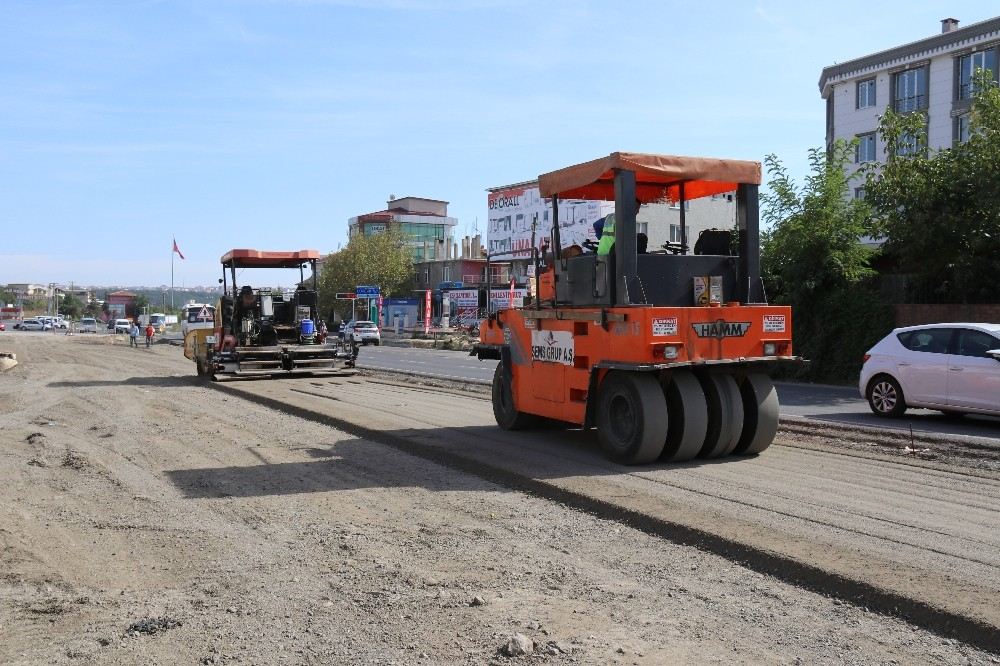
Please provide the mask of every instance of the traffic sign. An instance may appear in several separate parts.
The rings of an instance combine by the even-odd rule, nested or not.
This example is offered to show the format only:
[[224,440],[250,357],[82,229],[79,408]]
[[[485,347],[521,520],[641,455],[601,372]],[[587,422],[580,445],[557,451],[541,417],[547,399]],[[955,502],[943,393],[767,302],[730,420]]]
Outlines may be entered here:
[[351,292],[339,292],[335,294],[335,300],[355,300],[357,297],[355,293]]
[[356,294],[358,298],[377,298],[380,294],[379,286],[358,285],[356,288]]

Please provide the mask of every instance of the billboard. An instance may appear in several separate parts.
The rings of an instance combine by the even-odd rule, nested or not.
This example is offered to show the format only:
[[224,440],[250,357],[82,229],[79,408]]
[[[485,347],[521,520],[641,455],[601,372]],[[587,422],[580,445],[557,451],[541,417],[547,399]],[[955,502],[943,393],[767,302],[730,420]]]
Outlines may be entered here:
[[[488,216],[487,247],[489,254],[513,253],[514,258],[531,258],[532,223],[537,220],[535,231],[535,245],[540,248],[550,236],[552,213],[551,202],[541,197],[538,186],[530,184],[494,190],[488,193]],[[595,221],[614,211],[614,201],[564,200],[559,203],[560,233],[561,245],[565,247],[579,243],[588,238],[596,240],[592,227]]]
[[[464,322],[468,320],[478,320],[479,316],[478,304],[479,295],[478,290],[472,289],[448,290],[446,293],[449,299],[451,308],[451,316],[457,321]],[[523,307],[524,298],[528,295],[528,290],[524,288],[515,288],[513,292],[514,296],[511,302],[511,291],[508,287],[503,288],[494,288],[490,290],[490,311],[506,310],[512,302],[514,308]]]

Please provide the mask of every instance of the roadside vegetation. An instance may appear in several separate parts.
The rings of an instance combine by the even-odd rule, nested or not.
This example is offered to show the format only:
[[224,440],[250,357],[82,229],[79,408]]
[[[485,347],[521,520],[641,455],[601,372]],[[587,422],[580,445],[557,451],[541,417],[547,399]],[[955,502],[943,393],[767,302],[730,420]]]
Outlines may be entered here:
[[337,293],[354,292],[358,285],[374,285],[380,287],[382,294],[405,294],[409,292],[413,279],[413,267],[412,254],[405,235],[393,228],[383,233],[366,236],[360,234],[351,238],[346,247],[328,256],[325,261],[319,278],[320,294],[320,311],[326,315],[337,312],[343,315],[350,312],[350,302],[338,301],[334,298]]
[[[981,303],[998,301],[993,280],[1000,251],[1000,90],[990,76],[979,71],[970,110],[969,139],[935,152],[927,148],[926,117],[919,112],[902,115],[889,111],[880,119],[879,133],[890,155],[885,163],[868,163],[854,176],[847,167],[854,161],[854,144],[838,142],[827,150],[816,148],[809,152],[810,171],[802,186],[792,181],[780,159],[771,154],[765,160],[770,189],[762,195],[762,274],[769,301],[793,306],[795,348],[812,363],[794,372],[798,377],[815,381],[847,382],[856,380],[864,352],[894,326],[892,304],[880,288],[880,278],[887,273],[905,276],[907,302],[944,303]],[[864,185],[864,198],[853,197],[853,186]],[[865,238],[878,240],[878,245],[862,243]]]

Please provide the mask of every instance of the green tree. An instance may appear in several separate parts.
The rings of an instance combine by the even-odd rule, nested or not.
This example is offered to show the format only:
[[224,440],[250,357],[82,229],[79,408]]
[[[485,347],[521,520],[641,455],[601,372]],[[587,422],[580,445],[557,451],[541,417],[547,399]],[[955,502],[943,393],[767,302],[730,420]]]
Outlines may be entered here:
[[144,314],[150,303],[148,297],[144,294],[138,294],[133,300],[126,314],[130,317],[137,317]]
[[377,285],[383,295],[406,293],[410,290],[413,280],[413,269],[412,254],[405,235],[394,228],[386,232],[369,236],[355,235],[342,250],[327,256],[319,279],[320,293],[320,312],[326,314],[344,305],[334,300],[337,292],[353,292],[357,285]]
[[897,263],[900,271],[910,275],[911,297],[925,301],[948,302],[996,302],[995,275],[1000,249],[1000,90],[988,74],[981,70],[976,74],[971,112],[971,129],[968,141],[937,151],[909,150],[915,137],[919,146],[926,146],[926,119],[922,113],[898,114],[888,111],[880,122],[879,133],[887,145],[888,158],[885,164],[872,164],[867,169],[866,200],[873,210],[871,232],[885,240],[884,252]]
[[62,298],[59,307],[59,312],[72,319],[78,319],[83,311],[84,306],[81,300],[74,293],[66,293]]
[[17,295],[5,287],[1,287],[0,290],[0,302],[4,307],[8,304],[14,304],[18,302]]
[[97,301],[92,299],[87,304],[85,308],[84,312],[85,316],[97,318],[100,314],[102,310],[101,304]]
[[850,177],[845,168],[853,159],[854,145],[840,141],[827,150],[813,149],[809,152],[810,172],[801,188],[791,179],[782,163],[772,154],[765,158],[769,179],[769,191],[762,196],[764,226],[761,263],[766,292],[771,302],[790,305],[793,312],[793,342],[797,353],[812,361],[801,373],[813,379],[846,380],[855,378],[863,352],[892,327],[891,312],[881,301],[870,279],[874,274],[869,262],[874,251],[858,242],[867,230],[868,209],[864,202],[849,196]]

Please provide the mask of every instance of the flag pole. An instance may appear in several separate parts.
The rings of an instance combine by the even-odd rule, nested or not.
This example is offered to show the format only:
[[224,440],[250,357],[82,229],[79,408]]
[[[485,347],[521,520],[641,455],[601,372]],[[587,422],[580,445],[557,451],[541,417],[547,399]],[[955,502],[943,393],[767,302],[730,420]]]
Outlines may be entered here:
[[[173,258],[174,254],[173,247],[172,245],[171,254],[171,291],[170,289],[171,297],[171,309],[173,312],[174,306],[174,260]],[[175,243],[175,239],[173,242]]]

